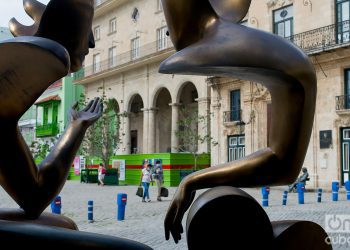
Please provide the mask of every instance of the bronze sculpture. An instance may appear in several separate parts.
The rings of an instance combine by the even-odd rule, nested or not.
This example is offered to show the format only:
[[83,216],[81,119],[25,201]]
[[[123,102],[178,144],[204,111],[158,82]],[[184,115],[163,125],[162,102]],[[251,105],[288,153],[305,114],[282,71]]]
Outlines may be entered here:
[[[184,214],[194,200],[195,190],[219,186],[252,187],[267,185],[285,185],[294,181],[301,169],[306,153],[311,133],[315,108],[317,85],[315,73],[313,66],[303,51],[285,39],[263,31],[249,28],[239,24],[248,11],[251,0],[162,0],[165,15],[171,39],[178,52],[161,63],[160,73],[204,75],[232,77],[261,83],[267,87],[271,94],[272,100],[272,122],[269,135],[270,146],[266,148],[253,153],[240,160],[216,166],[196,172],[188,176],[181,182],[169,208],[164,222],[166,239],[172,234],[176,243],[181,239],[182,227],[181,222]],[[203,203],[209,202],[202,199]]]
[[61,190],[66,180],[73,160],[87,129],[91,125],[101,116],[103,107],[102,102],[99,98],[95,98],[81,111],[77,111],[77,103],[70,110],[71,122],[50,153],[39,166],[35,165],[33,158],[17,126],[17,122],[26,111],[52,83],[72,72],[79,70],[89,49],[94,47],[94,39],[91,29],[94,10],[94,0],[51,0],[46,6],[34,0],[23,0],[23,4],[26,11],[35,21],[34,25],[27,27],[22,25],[13,18],[10,22],[10,30],[16,36],[21,36],[0,42],[0,51],[2,55],[0,59],[0,126],[4,143],[0,147],[0,184],[20,206],[20,210],[0,210],[0,236],[2,244],[9,243],[13,246],[27,246],[41,242],[40,247],[46,248],[52,244],[56,247],[62,247],[67,246],[79,249],[97,249],[101,248],[128,249],[151,249],[144,245],[133,241],[107,236],[79,232],[74,222],[67,217],[41,213]]

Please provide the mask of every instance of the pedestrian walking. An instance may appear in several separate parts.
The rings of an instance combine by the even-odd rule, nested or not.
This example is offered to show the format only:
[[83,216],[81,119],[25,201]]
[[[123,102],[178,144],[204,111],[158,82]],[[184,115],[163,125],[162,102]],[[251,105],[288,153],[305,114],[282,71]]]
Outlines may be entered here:
[[157,197],[157,201],[162,201],[161,196],[161,191],[163,184],[163,170],[161,164],[159,160],[157,160],[155,164],[152,176],[156,183],[157,187],[158,194]]
[[142,202],[146,202],[146,198],[148,203],[149,202],[150,202],[149,190],[150,182],[152,181],[152,177],[151,170],[152,166],[153,165],[149,164],[144,168],[142,170],[142,174],[141,179],[142,185],[144,189],[144,193],[143,195]]
[[106,170],[105,166],[101,163],[99,164],[98,173],[98,181],[101,186],[105,185],[104,184],[104,179],[106,171]]

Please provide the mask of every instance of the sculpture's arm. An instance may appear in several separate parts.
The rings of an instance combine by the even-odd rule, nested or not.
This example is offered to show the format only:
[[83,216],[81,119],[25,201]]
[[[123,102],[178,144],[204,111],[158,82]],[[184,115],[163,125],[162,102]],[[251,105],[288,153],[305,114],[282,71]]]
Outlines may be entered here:
[[[96,98],[92,101],[81,111],[77,111],[77,102],[72,108],[70,112],[71,116],[71,120],[67,128],[45,160],[38,166],[38,184],[43,202],[49,203],[54,196],[61,190],[67,178],[69,170],[84,137],[87,128],[95,122],[102,114],[102,110],[103,106],[100,98]],[[33,211],[37,211],[36,207]],[[26,209],[30,210],[31,208]]]
[[0,145],[0,150],[1,154],[0,161],[0,182],[4,188],[11,196],[25,211],[28,216],[35,219],[49,204],[52,199],[58,194],[63,186],[66,179],[73,160],[85,133],[87,128],[97,120],[101,116],[102,110],[102,105],[100,99],[96,99],[88,104],[86,108],[81,111],[77,111],[75,105],[71,111],[72,119],[66,130],[57,143],[51,152],[41,164],[37,167],[34,162],[32,155],[21,134],[16,125],[16,122],[7,121],[6,123],[0,121],[0,130],[5,132],[3,134],[4,141]]

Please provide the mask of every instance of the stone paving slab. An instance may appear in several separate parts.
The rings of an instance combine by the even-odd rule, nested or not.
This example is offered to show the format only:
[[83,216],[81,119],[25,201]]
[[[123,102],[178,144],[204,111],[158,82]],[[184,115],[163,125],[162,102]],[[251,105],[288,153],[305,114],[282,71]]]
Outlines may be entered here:
[[[150,194],[152,201],[149,203],[142,203],[141,198],[135,195],[137,186],[98,186],[95,184],[80,183],[76,181],[68,181],[61,193],[62,201],[62,214],[71,218],[75,221],[81,231],[85,231],[110,235],[126,238],[144,243],[158,250],[187,249],[186,238],[185,233],[179,244],[175,244],[172,239],[166,242],[164,235],[163,221],[172,196],[173,196],[177,188],[169,188],[169,198],[165,198],[162,202],[157,202],[156,197],[157,189],[153,186],[150,187]],[[289,193],[288,196],[287,206],[282,206],[282,194],[285,187],[276,187],[271,189],[269,204],[265,209],[271,220],[293,220],[293,219],[313,221],[325,227],[325,214],[350,214],[350,201],[347,202],[345,193],[340,193],[338,202],[331,202],[331,193],[323,193],[323,203],[317,203],[317,194],[313,192],[309,192],[305,193],[305,205],[298,205],[297,193]],[[125,220],[120,222],[116,218],[117,214],[116,199],[118,193],[126,193],[128,196],[128,201],[126,209]],[[6,193],[1,187],[0,189],[0,208],[17,208],[18,206]],[[87,206],[88,200],[94,200],[94,223],[88,223],[87,218]],[[261,202],[261,189],[243,189],[254,197],[259,202]],[[350,249],[350,244],[334,244],[333,249]],[[185,229],[185,225],[186,214],[183,221],[183,225]],[[196,193],[198,196],[204,190]],[[350,233],[346,235],[350,240]],[[46,211],[51,212],[49,207]]]

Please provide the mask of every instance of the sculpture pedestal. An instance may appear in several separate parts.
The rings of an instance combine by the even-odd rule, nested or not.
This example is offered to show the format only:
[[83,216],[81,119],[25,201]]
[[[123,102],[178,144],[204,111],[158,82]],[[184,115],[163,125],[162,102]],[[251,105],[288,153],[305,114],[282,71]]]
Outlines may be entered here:
[[271,223],[266,213],[259,203],[252,197],[240,189],[232,187],[223,186],[213,188],[200,195],[193,204],[189,212],[187,220],[187,240],[189,249],[269,249],[328,250],[333,248],[325,242],[327,235],[323,228],[314,222],[306,221],[279,221]]

